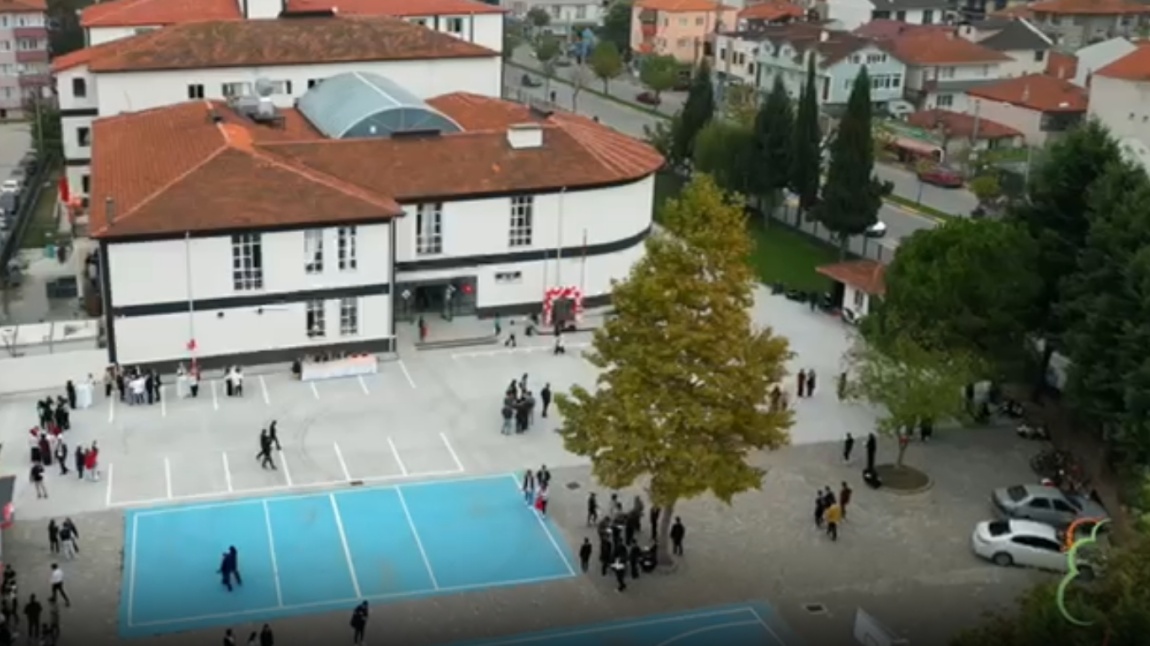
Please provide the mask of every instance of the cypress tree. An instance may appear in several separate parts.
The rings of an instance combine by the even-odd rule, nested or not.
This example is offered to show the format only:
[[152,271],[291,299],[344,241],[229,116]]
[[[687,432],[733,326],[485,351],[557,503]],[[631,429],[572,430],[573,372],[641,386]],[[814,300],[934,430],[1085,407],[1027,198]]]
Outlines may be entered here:
[[696,68],[680,117],[678,127],[674,134],[674,157],[678,159],[692,159],[693,147],[696,136],[711,120],[715,113],[716,107],[710,67],[705,60]]
[[800,210],[805,213],[809,212],[817,205],[819,192],[821,169],[821,134],[819,123],[817,92],[816,64],[813,55],[808,65],[807,78],[802,90],[792,133],[790,159],[789,188],[798,197]]
[[754,174],[751,187],[762,200],[764,210],[772,210],[778,205],[780,193],[789,185],[792,153],[791,148],[792,131],[795,125],[791,102],[781,78],[776,76],[772,89],[765,102],[761,105],[754,122]]

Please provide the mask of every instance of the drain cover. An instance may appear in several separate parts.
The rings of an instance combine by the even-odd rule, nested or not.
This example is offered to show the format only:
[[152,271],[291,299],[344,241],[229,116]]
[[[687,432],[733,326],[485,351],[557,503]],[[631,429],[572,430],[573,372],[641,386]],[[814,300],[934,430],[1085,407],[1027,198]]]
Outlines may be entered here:
[[568,490],[574,491],[581,488],[580,483],[576,482],[569,482],[565,485]]
[[825,605],[817,603],[808,603],[803,606],[804,610],[810,614],[816,615],[827,614],[827,609]]

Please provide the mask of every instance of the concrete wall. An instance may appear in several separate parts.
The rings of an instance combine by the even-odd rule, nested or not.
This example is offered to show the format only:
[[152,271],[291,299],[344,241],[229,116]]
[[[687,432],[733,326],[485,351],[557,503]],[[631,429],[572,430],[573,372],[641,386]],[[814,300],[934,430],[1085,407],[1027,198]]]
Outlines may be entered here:
[[77,381],[85,379],[89,373],[99,383],[107,364],[107,352],[101,349],[77,350],[44,355],[32,355],[14,358],[0,358],[0,395],[50,390],[63,394],[64,385],[69,380]]

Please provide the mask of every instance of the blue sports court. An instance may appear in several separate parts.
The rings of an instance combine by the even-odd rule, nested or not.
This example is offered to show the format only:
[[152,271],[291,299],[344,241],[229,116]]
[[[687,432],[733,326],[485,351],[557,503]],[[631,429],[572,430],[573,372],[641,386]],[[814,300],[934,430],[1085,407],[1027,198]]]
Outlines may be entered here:
[[637,619],[535,633],[470,644],[465,646],[598,646],[602,644],[636,646],[707,646],[720,643],[730,646],[796,646],[800,643],[777,615],[768,607],[756,605],[740,605],[714,608],[675,614],[653,616]]
[[[210,504],[177,505],[127,512],[120,631],[126,639],[325,611],[350,609],[360,599],[380,601],[563,579],[575,576],[573,560],[548,521],[526,506],[514,474],[490,477],[240,500]],[[222,554],[230,545],[237,547],[243,584],[229,594],[217,573]]]

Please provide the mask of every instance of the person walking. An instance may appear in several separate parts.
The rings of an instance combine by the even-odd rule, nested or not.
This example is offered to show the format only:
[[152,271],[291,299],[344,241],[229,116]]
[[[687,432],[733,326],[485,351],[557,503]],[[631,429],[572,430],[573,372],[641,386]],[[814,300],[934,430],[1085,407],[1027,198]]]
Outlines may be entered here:
[[587,503],[587,513],[586,522],[587,526],[591,526],[597,523],[599,519],[598,501],[595,493],[591,492],[588,496]]
[[815,393],[817,381],[816,378],[816,373],[814,369],[807,370],[806,383],[806,397],[812,397]]
[[74,455],[74,460],[75,468],[78,474],[78,478],[82,480],[84,479],[84,471],[86,463],[86,452],[83,446],[77,446]]
[[822,529],[824,525],[824,517],[827,506],[824,491],[821,489],[816,492],[816,499],[814,511],[814,520],[817,529]]
[[652,542],[657,540],[658,525],[661,515],[661,508],[653,504],[649,511],[649,519],[651,538]]
[[547,418],[549,407],[552,401],[552,392],[550,384],[547,382],[540,392],[540,400],[542,404],[541,413],[541,418]]
[[536,485],[536,477],[533,471],[529,469],[525,472],[522,484],[522,489],[524,497],[525,503],[530,507],[534,506]]
[[832,503],[826,510],[825,515],[827,535],[831,538],[832,541],[837,541],[839,526],[842,520],[842,509],[838,504]]
[[366,628],[369,616],[369,606],[367,601],[363,601],[354,609],[350,624],[353,629],[353,645],[360,646],[364,643]]
[[32,465],[30,472],[30,479],[36,492],[38,500],[48,498],[48,492],[44,482],[44,466],[38,462]]
[[38,601],[35,594],[31,594],[27,603],[24,608],[24,614],[27,621],[28,635],[29,640],[36,639],[44,636],[41,630],[42,626],[41,619],[43,608],[42,604]]
[[66,607],[71,607],[70,599],[65,589],[64,582],[64,573],[58,564],[54,563],[51,566],[50,584],[51,598],[54,602],[58,598],[63,598]]
[[274,646],[274,634],[269,624],[264,623],[260,632],[259,639],[259,646]]
[[867,462],[866,467],[866,471],[874,471],[877,448],[877,439],[874,433],[869,433],[865,444],[866,458]]
[[232,629],[228,628],[230,629],[226,629],[223,639],[223,646],[236,646],[236,640]]
[[243,585],[238,566],[238,550],[233,546],[230,547],[223,555],[218,573],[221,575],[223,585],[227,588],[229,592],[233,591],[232,579],[234,578],[237,585]]
[[849,464],[855,443],[855,440],[849,431],[846,435],[843,446],[843,462]]
[[274,445],[276,451],[283,452],[282,446],[278,437],[277,421],[273,419],[268,428],[269,445]]
[[67,475],[69,471],[67,464],[69,453],[68,447],[62,437],[57,440],[54,456],[60,468],[60,475],[63,476]]
[[606,576],[610,569],[612,562],[613,545],[610,541],[604,538],[600,538],[599,557],[601,568],[601,575]]
[[262,429],[259,439],[260,449],[256,457],[260,462],[261,469],[277,469],[271,454],[272,448],[272,442],[269,433],[267,429]]
[[588,573],[590,561],[593,551],[593,547],[589,539],[585,537],[581,546],[580,545],[579,556],[582,573]]
[[71,526],[66,522],[60,527],[58,536],[60,544],[58,547],[63,547],[63,555],[66,560],[74,560],[76,552],[74,538]]
[[618,555],[614,560],[611,567],[614,572],[617,579],[617,592],[622,592],[626,590],[626,572],[627,568],[622,555]]
[[670,537],[672,544],[672,551],[673,555],[680,556],[684,555],[683,542],[685,538],[686,530],[682,522],[680,517],[676,517],[670,531]]
[[55,520],[56,519],[51,519],[48,525],[47,531],[48,531],[50,553],[57,554],[60,552],[60,529]]
[[796,377],[797,393],[797,397],[801,398],[805,397],[806,391],[807,379],[805,370],[801,369]]
[[847,517],[847,509],[853,495],[853,491],[845,481],[842,482],[839,497],[839,507],[840,505],[842,519],[845,521]]

